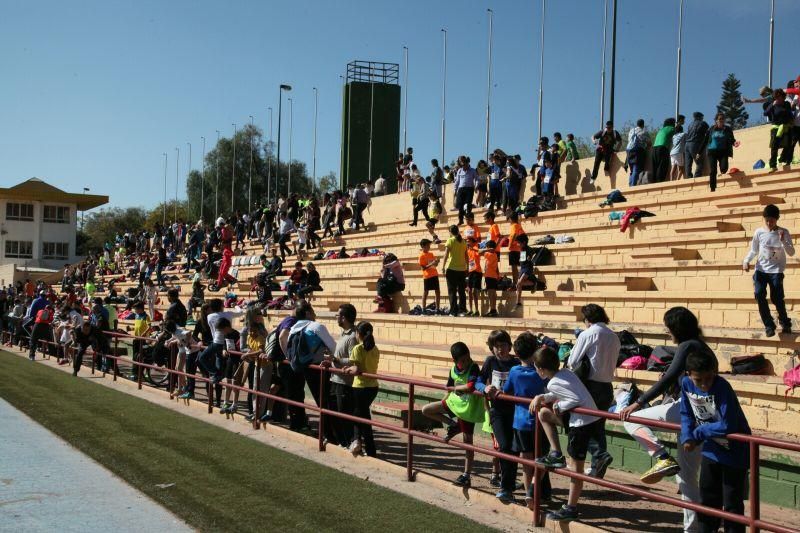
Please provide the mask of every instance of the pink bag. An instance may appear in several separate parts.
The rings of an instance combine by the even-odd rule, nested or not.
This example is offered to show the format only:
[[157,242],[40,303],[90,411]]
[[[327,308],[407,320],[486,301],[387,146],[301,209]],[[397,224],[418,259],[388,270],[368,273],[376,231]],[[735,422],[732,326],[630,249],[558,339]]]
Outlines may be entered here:
[[624,360],[620,366],[620,368],[631,370],[645,370],[647,366],[647,358],[640,356],[634,356],[628,358]]
[[796,387],[800,386],[800,365],[798,365],[793,368],[784,372],[783,377],[783,381],[787,388],[785,396],[789,394],[789,392],[793,392]]

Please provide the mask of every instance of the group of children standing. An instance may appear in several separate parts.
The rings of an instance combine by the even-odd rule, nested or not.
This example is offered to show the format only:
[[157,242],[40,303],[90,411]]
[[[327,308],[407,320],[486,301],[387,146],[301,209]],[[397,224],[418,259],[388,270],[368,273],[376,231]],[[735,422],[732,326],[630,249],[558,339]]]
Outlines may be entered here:
[[[476,423],[492,436],[495,451],[535,461],[542,469],[523,464],[523,485],[517,485],[517,462],[494,458],[490,483],[499,488],[496,497],[504,503],[514,502],[514,490],[525,488],[525,503],[532,507],[534,485],[540,483],[541,500],[551,500],[551,491],[548,470],[565,468],[582,475],[590,441],[601,441],[605,432],[604,417],[575,411],[581,409],[598,410],[593,396],[581,378],[562,364],[556,351],[543,343],[530,331],[523,332],[513,342],[507,330],[495,330],[490,333],[487,343],[490,354],[479,369],[466,344],[458,342],[451,346],[452,365],[447,383],[448,392],[442,400],[424,405],[422,414],[446,426],[445,443],[461,433],[464,443],[472,444]],[[682,453],[700,451],[699,474],[694,480],[698,495],[691,501],[742,515],[747,471],[747,444],[725,438],[730,433],[750,434],[750,428],[730,384],[718,374],[718,363],[712,351],[691,345],[682,361],[685,372],[679,383],[678,401],[681,428],[677,443]],[[571,521],[578,518],[578,502],[583,486],[583,479],[570,477],[568,500],[562,507],[547,514],[549,521]],[[466,450],[464,472],[453,482],[459,486],[470,487],[475,452]],[[719,518],[699,514],[696,524],[700,531],[716,531],[720,524]],[[745,531],[742,524],[726,522],[725,531]],[[563,427],[566,435],[566,455],[559,437],[558,427]],[[540,434],[540,449],[537,457],[535,442],[537,430]],[[530,400],[514,401],[500,394]]]

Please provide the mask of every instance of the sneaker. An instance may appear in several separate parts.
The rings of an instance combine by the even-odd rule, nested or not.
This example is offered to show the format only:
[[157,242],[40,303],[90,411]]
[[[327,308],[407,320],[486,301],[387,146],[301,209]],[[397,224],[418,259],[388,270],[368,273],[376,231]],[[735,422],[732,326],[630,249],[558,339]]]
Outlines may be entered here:
[[657,460],[655,464],[646,472],[642,475],[640,479],[643,483],[652,484],[659,482],[663,477],[675,475],[681,470],[677,462],[670,456],[667,457]]
[[362,452],[362,448],[361,443],[359,439],[357,439],[352,442],[348,448],[348,451],[355,456],[359,456]]
[[462,473],[453,483],[454,485],[464,487],[471,487],[471,481],[470,474],[466,473]]
[[510,504],[514,502],[513,494],[505,490],[500,490],[494,495],[501,503],[506,504]]
[[489,481],[490,485],[494,487],[500,487],[501,485],[500,475],[498,474],[492,474]]
[[556,455],[552,453],[544,456],[536,459],[535,462],[547,468],[566,468],[566,462],[563,454]]
[[613,458],[610,454],[606,453],[598,458],[595,463],[590,470],[592,471],[588,475],[599,479],[603,479],[605,475],[609,465],[613,462]]
[[563,505],[559,510],[547,513],[546,518],[553,521],[558,522],[568,522],[578,519],[578,514],[577,507],[573,507],[565,505]]
[[499,315],[498,311],[496,310],[491,310],[485,315],[483,316],[488,317],[498,317]]
[[766,328],[765,331],[765,336],[768,337],[773,337],[775,334],[775,328]]
[[194,398],[194,396],[192,392],[187,391],[177,397],[180,399],[188,400]]
[[792,332],[792,330],[791,325],[787,325],[782,327],[781,332],[783,334],[791,334]]
[[457,435],[461,433],[461,429],[458,423],[449,426],[446,434],[444,438],[444,442],[448,442]]
[[245,420],[251,422],[255,420],[255,414],[253,413],[249,413],[245,416]]
[[265,412],[259,419],[260,422],[269,422],[271,419],[272,421],[272,416],[271,412]]
[[229,413],[231,406],[232,405],[226,402],[227,403],[223,404],[219,411],[220,414],[225,414]]

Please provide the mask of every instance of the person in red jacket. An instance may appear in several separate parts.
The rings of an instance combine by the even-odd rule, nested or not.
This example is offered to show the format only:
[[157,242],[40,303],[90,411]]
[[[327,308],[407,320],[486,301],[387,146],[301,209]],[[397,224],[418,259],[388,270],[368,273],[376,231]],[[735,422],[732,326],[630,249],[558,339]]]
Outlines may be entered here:
[[217,222],[219,228],[220,244],[222,248],[222,260],[220,265],[217,283],[217,287],[221,289],[226,284],[233,284],[237,282],[236,278],[228,274],[232,264],[233,250],[232,252],[233,230],[231,224],[225,224],[225,220],[220,217]]
[[[52,341],[53,337],[51,325],[54,319],[54,308],[52,304],[48,304],[37,312],[33,329],[32,328],[31,339],[29,350],[29,359],[34,361],[36,348],[40,340]],[[50,354],[51,345],[46,348]]]

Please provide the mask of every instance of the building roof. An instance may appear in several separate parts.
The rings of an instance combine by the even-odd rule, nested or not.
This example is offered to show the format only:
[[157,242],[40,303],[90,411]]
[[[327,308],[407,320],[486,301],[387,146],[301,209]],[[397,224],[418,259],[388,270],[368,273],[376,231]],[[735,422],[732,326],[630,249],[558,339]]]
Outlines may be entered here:
[[81,211],[89,210],[96,207],[106,204],[109,200],[108,196],[100,195],[73,193],[68,193],[41,180],[34,177],[16,185],[8,188],[0,188],[0,198],[21,200],[40,201],[48,201],[62,203],[77,204],[77,209]]

